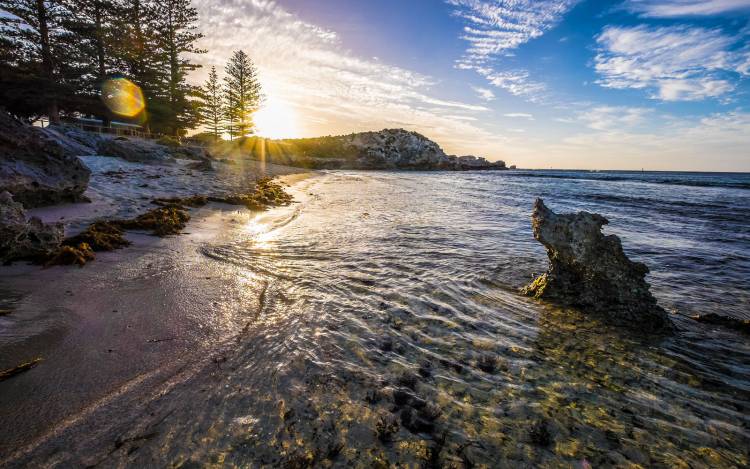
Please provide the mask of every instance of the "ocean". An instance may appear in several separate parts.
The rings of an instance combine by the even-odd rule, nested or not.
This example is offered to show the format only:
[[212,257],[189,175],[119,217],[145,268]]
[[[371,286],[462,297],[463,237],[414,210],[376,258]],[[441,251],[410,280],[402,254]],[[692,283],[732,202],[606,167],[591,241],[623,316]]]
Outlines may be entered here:
[[[332,172],[306,182],[298,204],[261,229],[254,240],[202,247],[205,256],[255,272],[268,282],[266,303],[258,321],[273,323],[273,335],[264,335],[238,361],[251,364],[254,371],[238,381],[257,383],[256,370],[273,370],[278,381],[267,389],[294,415],[292,432],[285,428],[287,417],[256,420],[254,427],[262,441],[277,441],[300,454],[319,454],[337,443],[343,459],[463,466],[514,467],[601,467],[636,464],[646,467],[746,467],[750,442],[750,342],[740,334],[693,322],[687,316],[710,313],[750,319],[750,174],[543,171],[475,173]],[[653,292],[681,331],[672,338],[654,338],[612,329],[575,312],[536,302],[518,295],[518,289],[547,267],[546,251],[531,235],[530,211],[537,196],[558,212],[588,210],[608,217],[606,232],[621,236],[626,254],[649,265]],[[233,461],[272,460],[279,447],[253,444],[228,456]],[[266,406],[262,401],[249,404],[249,413]]]

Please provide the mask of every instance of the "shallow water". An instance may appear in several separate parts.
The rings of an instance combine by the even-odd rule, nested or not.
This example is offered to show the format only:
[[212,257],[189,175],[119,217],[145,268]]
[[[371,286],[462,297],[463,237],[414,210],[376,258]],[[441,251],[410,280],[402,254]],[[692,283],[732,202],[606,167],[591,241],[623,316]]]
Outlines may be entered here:
[[[222,409],[235,419],[249,418],[252,438],[238,449],[226,435],[215,442],[229,462],[308,462],[357,460],[365,466],[383,462],[411,461],[417,464],[562,467],[640,464],[645,467],[741,467],[747,464],[750,441],[750,348],[746,338],[674,317],[682,332],[672,339],[652,340],[624,335],[569,312],[543,306],[519,296],[515,290],[547,265],[543,249],[531,237],[529,213],[534,197],[541,196],[558,212],[583,209],[601,213],[611,220],[610,232],[622,235],[627,253],[653,267],[654,292],[667,309],[684,314],[715,312],[750,318],[745,280],[750,277],[750,191],[734,187],[707,187],[703,178],[700,185],[657,184],[639,180],[639,175],[614,181],[578,174],[551,178],[515,173],[428,174],[336,172],[311,181],[306,196],[278,228],[261,231],[254,241],[203,247],[204,255],[259,273],[269,285],[266,307],[254,324],[260,340],[239,354],[231,383],[245,390],[261,384],[260,398],[221,396]],[[269,369],[274,371],[273,386],[261,385]]]
[[[242,312],[242,332],[212,346],[217,355],[204,369],[149,404],[112,451],[89,463],[116,460],[142,466],[158,461],[186,467],[193,463],[223,466],[327,466],[386,467],[397,464],[431,467],[632,467],[747,467],[750,447],[750,345],[745,336],[686,320],[682,315],[713,312],[750,319],[746,281],[750,276],[750,191],[739,186],[749,179],[739,175],[723,188],[719,176],[703,175],[691,186],[690,175],[670,175],[655,182],[638,173],[550,173],[431,173],[331,172],[295,185],[297,204],[247,222],[239,239],[201,243],[198,252],[237,275],[259,292],[259,303]],[[547,267],[544,249],[532,239],[529,212],[537,195],[556,211],[591,210],[610,218],[608,231],[622,236],[626,253],[650,266],[654,293],[681,330],[674,338],[647,338],[610,329],[573,311],[563,311],[519,296],[516,289]]]

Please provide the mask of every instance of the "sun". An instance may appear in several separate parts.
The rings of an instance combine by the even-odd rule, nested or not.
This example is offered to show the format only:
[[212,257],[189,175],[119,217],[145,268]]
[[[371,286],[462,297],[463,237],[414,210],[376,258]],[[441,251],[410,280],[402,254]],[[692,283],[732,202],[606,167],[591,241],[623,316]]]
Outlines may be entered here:
[[297,113],[286,103],[277,99],[269,98],[253,117],[256,128],[256,133],[260,136],[272,139],[291,138],[298,136]]

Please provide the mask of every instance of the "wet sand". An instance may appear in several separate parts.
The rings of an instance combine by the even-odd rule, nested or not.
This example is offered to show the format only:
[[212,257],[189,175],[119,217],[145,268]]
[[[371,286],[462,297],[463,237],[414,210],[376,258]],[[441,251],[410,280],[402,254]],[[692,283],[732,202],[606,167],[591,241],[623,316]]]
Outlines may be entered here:
[[[192,218],[183,235],[164,238],[132,233],[126,235],[134,244],[127,249],[98,254],[96,261],[82,268],[17,265],[0,269],[0,295],[9,314],[0,318],[0,368],[5,369],[37,357],[44,359],[36,368],[0,383],[0,412],[4,423],[0,428],[0,466],[15,461],[54,461],[57,451],[66,452],[66,435],[81,435],[73,429],[82,426],[105,432],[110,425],[117,427],[126,413],[141,410],[138,403],[145,403],[208,362],[220,366],[222,344],[238,334],[259,312],[265,287],[240,269],[231,269],[199,253],[200,245],[257,236],[258,230],[272,230],[274,223],[296,209],[294,205],[259,214],[218,203],[191,212]],[[307,173],[280,177],[281,182],[293,184],[311,176]],[[45,457],[25,459],[24,455],[36,455],[41,446]],[[116,437],[105,447],[115,444]]]

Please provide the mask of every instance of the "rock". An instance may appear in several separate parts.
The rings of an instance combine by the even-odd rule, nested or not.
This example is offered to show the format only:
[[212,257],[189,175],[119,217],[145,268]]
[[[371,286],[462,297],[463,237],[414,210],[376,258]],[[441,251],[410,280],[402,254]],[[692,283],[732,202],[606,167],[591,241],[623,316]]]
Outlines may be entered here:
[[750,320],[737,319],[732,317],[722,316],[715,313],[711,313],[707,314],[693,316],[692,319],[706,324],[717,325],[740,332],[746,334],[750,334]]
[[171,154],[174,158],[182,159],[186,159],[198,161],[209,161],[211,157],[207,150],[205,148],[197,146],[179,146],[175,147],[169,147]]
[[54,140],[64,148],[66,155],[75,156],[93,156],[97,154],[97,150],[98,142],[102,140],[101,135],[84,131],[76,127],[68,125],[54,125],[39,130]]
[[13,196],[8,191],[0,193],[0,263],[7,263],[22,259],[45,259],[57,251],[63,239],[63,224],[44,224],[37,218],[27,219],[23,206],[13,200]]
[[95,132],[86,131],[74,125],[66,124],[60,124],[58,125],[51,126],[44,130],[46,130],[61,135],[68,140],[76,142],[83,148],[90,149],[91,153],[86,154],[92,156],[97,154],[97,149],[100,142],[112,138],[112,136]]
[[97,149],[98,154],[102,156],[118,157],[124,160],[131,162],[150,164],[170,164],[175,162],[171,150],[167,147],[151,141],[138,138],[115,137],[117,138],[102,139],[99,143]]
[[378,132],[364,132],[347,135],[312,138],[277,140],[271,142],[250,138],[220,143],[212,147],[212,151],[229,156],[249,153],[253,158],[274,163],[316,169],[367,169],[454,170],[507,170],[503,161],[490,162],[483,158],[472,156],[458,157],[446,154],[437,143],[418,133],[400,129],[386,129]]
[[433,170],[466,170],[505,169],[505,162],[490,163],[486,159],[473,156],[464,156],[460,157],[446,155],[437,143],[418,133],[399,129],[386,129],[379,132],[367,132],[340,137],[357,157],[354,166],[358,169],[410,169]]
[[199,160],[189,164],[187,166],[188,169],[200,171],[213,171],[214,169],[210,159],[204,159],[203,160]]
[[629,260],[623,251],[619,237],[612,235],[604,236],[600,230],[609,221],[601,215],[584,212],[558,215],[545,206],[541,199],[536,199],[532,219],[534,237],[546,247],[550,263],[549,270],[521,291],[527,295],[569,306],[578,307],[584,311],[598,313],[612,323],[648,331],[659,331],[671,329],[671,323],[665,310],[658,306],[656,300],[650,292],[645,276],[649,271],[646,265]]
[[451,157],[456,159],[454,163],[456,170],[464,171],[471,170],[503,170],[507,169],[504,161],[489,162],[489,161],[482,157],[478,157],[471,155],[465,155],[467,156]]
[[23,124],[4,112],[0,111],[0,192],[7,191],[13,195],[14,200],[27,208],[85,200],[82,195],[87,188],[91,172],[78,158],[72,155],[50,135],[29,125]]

